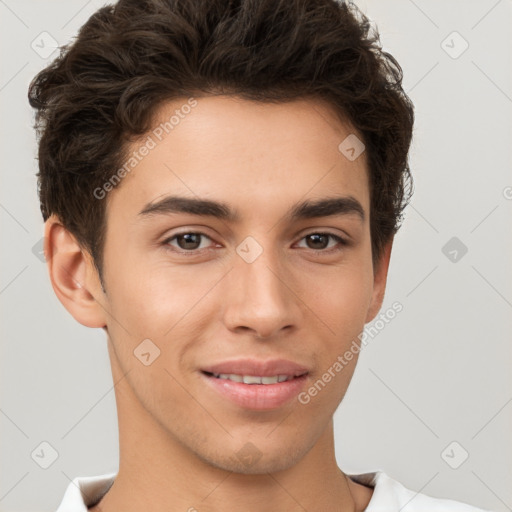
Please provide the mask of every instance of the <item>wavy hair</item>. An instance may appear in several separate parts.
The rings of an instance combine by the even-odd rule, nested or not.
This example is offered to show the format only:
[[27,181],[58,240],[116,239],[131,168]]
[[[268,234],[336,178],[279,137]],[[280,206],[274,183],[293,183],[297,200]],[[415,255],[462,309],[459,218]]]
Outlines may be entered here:
[[382,50],[377,29],[353,3],[334,0],[121,0],[96,11],[80,29],[73,42],[61,47],[59,56],[33,78],[28,93],[30,105],[37,110],[34,125],[38,138],[38,190],[43,220],[54,214],[91,255],[102,279],[102,258],[106,224],[106,201],[94,200],[93,191],[104,184],[125,160],[131,139],[149,131],[160,106],[175,98],[227,94],[262,102],[281,102],[310,97],[324,99],[341,119],[348,120],[362,138],[366,147],[370,188],[370,224],[373,260],[377,261],[385,244],[400,227],[403,211],[412,193],[412,181],[408,161],[414,118],[412,103],[402,89],[402,69],[393,56]]

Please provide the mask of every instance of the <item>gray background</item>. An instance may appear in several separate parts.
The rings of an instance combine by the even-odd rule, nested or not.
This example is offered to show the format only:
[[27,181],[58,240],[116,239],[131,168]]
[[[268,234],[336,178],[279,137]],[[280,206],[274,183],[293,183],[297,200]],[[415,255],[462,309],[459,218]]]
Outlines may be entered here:
[[[357,3],[378,24],[384,48],[392,53],[403,67],[405,88],[415,104],[417,117],[411,161],[415,182],[415,194],[394,247],[384,311],[398,300],[404,308],[364,349],[350,389],[335,416],[337,456],[340,467],[348,473],[382,469],[411,489],[435,496],[452,498],[497,511],[512,510],[512,391],[511,360],[512,288],[511,284],[512,234],[511,115],[512,111],[511,0],[448,1],[370,0]],[[44,233],[36,191],[36,149],[31,110],[26,99],[29,80],[55,56],[40,56],[30,45],[46,37],[43,51],[49,47],[47,32],[60,44],[67,43],[89,16],[105,2],[0,0],[0,84],[1,156],[0,223],[2,232],[0,288],[1,326],[1,459],[0,511],[55,510],[71,478],[117,471],[118,443],[115,404],[104,332],[81,327],[64,309],[53,293],[44,264],[31,252]],[[46,440],[59,454],[49,469],[42,469],[30,455]]]

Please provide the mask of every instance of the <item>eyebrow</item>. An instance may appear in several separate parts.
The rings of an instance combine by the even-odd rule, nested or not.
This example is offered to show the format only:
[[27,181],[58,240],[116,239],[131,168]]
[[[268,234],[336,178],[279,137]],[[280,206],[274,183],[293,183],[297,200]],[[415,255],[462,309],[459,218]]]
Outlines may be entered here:
[[[156,202],[149,203],[138,213],[140,217],[150,217],[156,215],[165,215],[175,213],[186,213],[194,215],[212,217],[234,223],[240,222],[241,215],[226,203],[205,199],[176,196],[166,196]],[[286,216],[290,222],[306,219],[335,216],[355,215],[359,217],[361,221],[365,221],[365,212],[360,202],[351,196],[339,196],[314,200],[307,200],[296,204],[288,211]]]

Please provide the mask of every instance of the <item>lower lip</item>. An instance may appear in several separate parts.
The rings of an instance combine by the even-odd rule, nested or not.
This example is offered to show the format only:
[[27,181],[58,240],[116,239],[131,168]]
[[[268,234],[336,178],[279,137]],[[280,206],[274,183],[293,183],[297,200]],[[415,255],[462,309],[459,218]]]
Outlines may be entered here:
[[278,408],[282,406],[299,394],[307,379],[307,374],[284,382],[272,384],[246,384],[224,379],[217,378],[201,372],[202,375],[213,389],[239,406],[249,409],[258,410],[266,410]]

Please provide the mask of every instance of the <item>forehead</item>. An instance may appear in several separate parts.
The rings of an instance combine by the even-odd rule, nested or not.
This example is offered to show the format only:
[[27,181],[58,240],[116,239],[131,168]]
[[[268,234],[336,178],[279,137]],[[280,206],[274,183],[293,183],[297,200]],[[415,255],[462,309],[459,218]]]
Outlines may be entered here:
[[355,196],[367,211],[369,200],[366,157],[364,151],[355,159],[347,158],[346,145],[362,139],[348,123],[342,121],[328,104],[319,100],[303,99],[280,103],[262,103],[231,96],[209,96],[191,99],[184,97],[162,105],[154,116],[151,130],[130,146],[128,155],[133,165],[125,165],[126,171],[121,183],[108,195],[108,209],[126,208],[134,216],[146,205],[168,194],[215,199],[237,205],[236,210],[254,214],[260,209],[277,211],[279,206],[310,197],[324,197],[328,194]]

